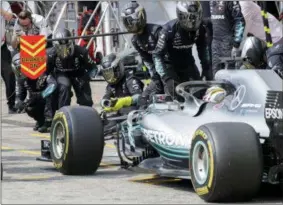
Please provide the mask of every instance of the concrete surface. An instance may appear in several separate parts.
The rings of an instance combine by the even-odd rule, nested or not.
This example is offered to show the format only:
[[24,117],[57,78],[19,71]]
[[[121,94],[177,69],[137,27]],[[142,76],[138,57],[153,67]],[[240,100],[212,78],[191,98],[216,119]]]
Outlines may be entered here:
[[[104,155],[101,166],[96,174],[92,176],[63,176],[54,169],[51,163],[35,161],[35,158],[40,155],[40,140],[48,138],[48,134],[40,134],[31,130],[34,124],[33,120],[25,114],[8,115],[5,96],[4,97],[5,86],[2,85],[2,146],[2,160],[4,167],[4,178],[2,182],[2,204],[49,204],[53,203],[60,204],[92,204],[96,203],[103,204],[143,204],[147,203],[154,204],[200,204],[204,203],[194,192],[193,188],[190,181],[177,179],[163,178],[160,177],[154,178],[152,174],[143,172],[140,170],[127,170],[121,169],[118,165],[118,158],[114,146],[111,142],[106,145]],[[282,203],[282,197],[278,187],[263,186],[262,190],[252,203]],[[105,88],[105,84],[101,82],[92,82],[93,98],[97,107]]]

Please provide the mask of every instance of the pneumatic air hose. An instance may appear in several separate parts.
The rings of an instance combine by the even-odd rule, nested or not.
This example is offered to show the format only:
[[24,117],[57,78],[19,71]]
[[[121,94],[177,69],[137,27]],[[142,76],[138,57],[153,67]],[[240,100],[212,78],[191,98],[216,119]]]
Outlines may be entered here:
[[264,2],[260,2],[261,12],[261,13],[263,20],[264,29],[266,37],[266,40],[267,48],[269,48],[273,46],[271,34],[271,31],[269,25],[268,18],[268,14],[266,10],[266,2],[262,1]]

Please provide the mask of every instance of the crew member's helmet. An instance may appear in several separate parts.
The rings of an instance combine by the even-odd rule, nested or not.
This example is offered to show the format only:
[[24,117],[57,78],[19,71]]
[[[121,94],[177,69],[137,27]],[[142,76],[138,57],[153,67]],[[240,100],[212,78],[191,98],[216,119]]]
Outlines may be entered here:
[[11,63],[12,70],[17,78],[21,79],[25,79],[26,77],[21,71],[21,66],[20,53],[18,53],[14,55],[12,59],[12,65]]
[[201,4],[200,5],[199,1],[179,1],[177,2],[176,11],[178,20],[181,27],[182,28],[187,31],[197,31],[202,21],[203,16],[203,12]]
[[102,69],[102,74],[106,82],[112,85],[115,84],[117,84],[124,76],[125,70],[123,62],[116,54],[112,53],[103,58],[101,63]]
[[121,15],[123,23],[125,27],[129,32],[138,33],[142,32],[147,22],[147,18],[145,9],[135,1],[129,2],[131,3],[126,4],[122,11]]
[[266,54],[265,56],[266,47],[265,43],[259,39],[253,36],[247,38],[243,47],[241,56],[243,59],[243,63],[247,69],[257,69],[261,68],[266,65]]
[[55,46],[56,54],[62,59],[66,59],[72,56],[73,56],[74,52],[74,40],[68,40],[62,39],[65,38],[72,37],[72,33],[68,29],[64,28],[66,29],[58,29],[53,36],[53,39],[58,39],[63,38],[61,39],[63,40],[53,41],[54,48]]

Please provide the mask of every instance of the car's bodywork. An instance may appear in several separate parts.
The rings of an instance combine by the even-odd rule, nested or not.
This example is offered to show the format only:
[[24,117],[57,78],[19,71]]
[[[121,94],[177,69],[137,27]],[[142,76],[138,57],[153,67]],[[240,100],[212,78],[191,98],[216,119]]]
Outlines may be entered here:
[[[163,95],[156,95],[146,110],[134,110],[123,116],[108,117],[106,121],[115,121],[114,126],[104,131],[104,140],[114,139],[122,167],[137,166],[151,170],[160,175],[172,177],[185,178],[191,179],[189,170],[190,152],[192,141],[199,127],[212,123],[224,124],[228,122],[245,124],[252,128],[254,133],[258,136],[258,144],[262,144],[260,148],[264,164],[262,180],[272,183],[278,183],[279,177],[278,173],[283,172],[283,94],[282,90],[283,86],[282,80],[273,70],[220,70],[216,75],[216,81],[194,81],[182,83],[176,87],[176,93],[184,98],[184,102],[172,101],[170,97]],[[222,86],[227,92],[226,98],[219,104],[210,103],[203,101],[201,96],[205,93],[206,89],[214,85]],[[50,144],[46,141],[42,141],[42,155],[46,158],[49,154],[49,150]],[[237,130],[237,133],[227,133],[227,137],[234,136],[242,136],[241,130]],[[102,114],[100,118],[104,123],[104,118]],[[79,114],[79,109],[78,107],[76,113]],[[109,135],[115,136],[109,139]]]
[[[283,87],[282,80],[276,73],[271,70],[220,70],[216,76],[216,81],[206,82],[203,81],[183,83],[176,88],[176,92],[181,95],[186,99],[184,103],[172,102],[154,103],[145,111],[132,111],[128,116],[127,121],[121,124],[121,128],[120,136],[125,139],[126,145],[123,150],[121,147],[121,153],[130,153],[131,156],[136,155],[135,163],[144,168],[153,170],[161,175],[185,178],[190,178],[188,166],[189,153],[192,137],[199,126],[213,122],[242,122],[252,126],[258,135],[263,146],[269,142],[272,134],[281,134],[272,132],[266,121],[265,112],[266,102],[270,91],[277,93],[272,99],[276,100],[280,95],[277,106],[270,109],[275,109],[282,105],[282,89]],[[195,91],[199,92],[212,85],[218,85],[222,86],[228,91],[228,95],[223,102],[219,104],[207,103],[189,93]],[[146,155],[144,150],[144,144],[150,144],[151,149],[155,150],[153,154]],[[275,163],[282,163],[282,150],[281,152],[281,162],[268,162],[269,166],[278,165]],[[273,120],[282,120],[282,110],[279,109],[278,119]],[[147,142],[142,144],[141,139]],[[280,153],[279,149],[273,152]],[[270,161],[267,156],[265,156],[267,161]],[[239,136],[242,132],[239,130]],[[122,161],[126,159],[122,157]],[[226,136],[229,137],[229,132]],[[280,140],[283,140],[282,135]],[[129,157],[126,157],[127,162]]]

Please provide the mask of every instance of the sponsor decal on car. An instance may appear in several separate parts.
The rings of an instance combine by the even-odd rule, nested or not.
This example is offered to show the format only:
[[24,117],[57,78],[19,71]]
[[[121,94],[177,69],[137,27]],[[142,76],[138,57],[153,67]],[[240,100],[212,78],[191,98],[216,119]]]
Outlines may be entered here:
[[262,107],[262,105],[260,104],[256,104],[244,103],[246,104],[242,104],[241,107],[242,108],[258,108],[258,109]]
[[263,106],[260,104],[245,103],[241,105],[241,109],[240,111],[241,115],[245,115],[254,113],[258,113],[260,109]]
[[235,92],[232,100],[229,107],[229,110],[232,111],[236,110],[242,103],[246,95],[246,89],[245,85],[240,85]]
[[281,108],[265,108],[265,118],[268,119],[277,119],[282,120],[283,118],[283,109]]
[[150,129],[141,128],[141,130],[144,135],[146,139],[153,143],[162,145],[167,146],[174,147],[189,148],[190,144],[190,140],[188,136],[184,136],[176,134],[176,135],[171,134],[159,131],[149,130]]

